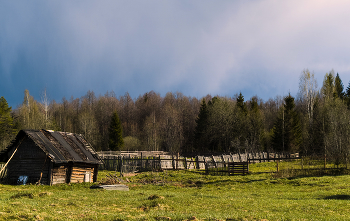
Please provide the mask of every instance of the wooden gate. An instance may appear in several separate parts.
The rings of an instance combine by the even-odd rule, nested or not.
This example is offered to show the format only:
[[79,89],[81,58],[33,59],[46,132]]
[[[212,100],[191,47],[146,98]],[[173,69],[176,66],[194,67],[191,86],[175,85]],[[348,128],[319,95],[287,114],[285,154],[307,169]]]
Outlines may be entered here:
[[229,162],[228,165],[228,174],[231,175],[244,175],[248,174],[249,170],[249,163],[247,162]]

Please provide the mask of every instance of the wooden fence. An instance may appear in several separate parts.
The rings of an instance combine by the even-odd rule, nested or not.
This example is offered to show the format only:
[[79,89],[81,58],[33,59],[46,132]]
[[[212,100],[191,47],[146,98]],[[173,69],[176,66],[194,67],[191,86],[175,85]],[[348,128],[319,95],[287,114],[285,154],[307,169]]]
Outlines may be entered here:
[[249,163],[247,162],[231,162],[229,163],[228,164],[228,175],[245,175],[249,173]]
[[168,152],[162,151],[101,151],[96,153],[102,158],[110,156],[117,156],[134,157],[155,157],[165,155],[172,155]]
[[232,175],[241,174],[246,175],[249,170],[248,164],[251,163],[275,161],[286,159],[299,159],[299,154],[287,154],[267,153],[263,152],[261,153],[235,154],[215,156],[197,156],[193,158],[188,158],[177,155],[160,155],[156,156],[149,151],[147,155],[143,152],[135,153],[130,153],[130,152],[119,155],[115,155],[103,153],[99,153],[102,160],[103,160],[104,164],[100,166],[100,169],[109,170],[115,170],[124,173],[132,173],[138,171],[152,171],[193,169],[204,170],[208,173],[221,175],[228,174]]
[[101,158],[104,164],[100,165],[100,169],[111,170],[115,170],[123,172],[148,171],[151,170],[155,171],[160,170],[170,170],[193,169],[205,169],[205,162],[200,160],[197,156],[197,158],[186,158],[178,156],[170,155],[162,155],[164,156],[152,157],[140,157],[118,156],[106,156],[103,158]]

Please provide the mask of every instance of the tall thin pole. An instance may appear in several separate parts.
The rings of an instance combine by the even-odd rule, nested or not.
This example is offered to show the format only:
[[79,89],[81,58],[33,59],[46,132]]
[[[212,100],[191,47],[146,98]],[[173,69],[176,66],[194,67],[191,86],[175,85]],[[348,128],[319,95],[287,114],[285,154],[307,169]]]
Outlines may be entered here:
[[284,118],[284,105],[282,105],[282,110],[283,108],[282,112],[283,110],[282,115],[283,116],[282,119],[283,119],[282,122],[283,126],[282,124],[282,141],[283,149],[282,147],[283,153],[285,149],[284,144],[284,132],[285,134],[284,129],[285,125]]

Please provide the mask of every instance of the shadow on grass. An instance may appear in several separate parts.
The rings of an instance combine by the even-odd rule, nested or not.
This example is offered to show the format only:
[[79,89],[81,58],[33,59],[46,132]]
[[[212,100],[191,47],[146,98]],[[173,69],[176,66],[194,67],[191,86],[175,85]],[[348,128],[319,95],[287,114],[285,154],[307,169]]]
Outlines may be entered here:
[[350,195],[338,194],[340,195],[334,195],[328,196],[322,199],[331,200],[350,200]]
[[325,169],[290,169],[282,170],[278,172],[274,173],[273,177],[276,178],[281,178],[296,179],[309,177],[313,177],[332,176],[337,176],[348,175],[350,174],[350,170],[349,169],[341,168],[329,168]]
[[268,180],[266,179],[259,179],[243,180],[238,180],[224,179],[226,180],[222,180],[208,181],[200,182],[200,185],[198,185],[198,182],[196,182],[197,186],[212,185],[223,185],[235,183],[239,183],[241,184],[246,183],[244,184],[258,182]]

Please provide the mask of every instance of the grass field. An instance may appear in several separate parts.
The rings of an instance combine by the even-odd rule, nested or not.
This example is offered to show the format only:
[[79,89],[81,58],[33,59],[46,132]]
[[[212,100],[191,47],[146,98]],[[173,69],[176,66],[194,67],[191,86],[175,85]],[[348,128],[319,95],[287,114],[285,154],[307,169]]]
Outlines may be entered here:
[[[269,169],[273,170],[275,163],[262,163],[249,166],[252,174],[245,176],[216,176],[206,175],[202,172],[188,171],[147,172],[128,177],[130,191],[108,191],[88,188],[93,184],[86,183],[66,185],[46,186],[27,185],[23,186],[0,185],[0,220],[350,220],[350,175],[329,176],[293,177],[286,178],[274,173],[260,173]],[[100,181],[108,173],[115,173],[110,171],[100,171],[99,176]]]

